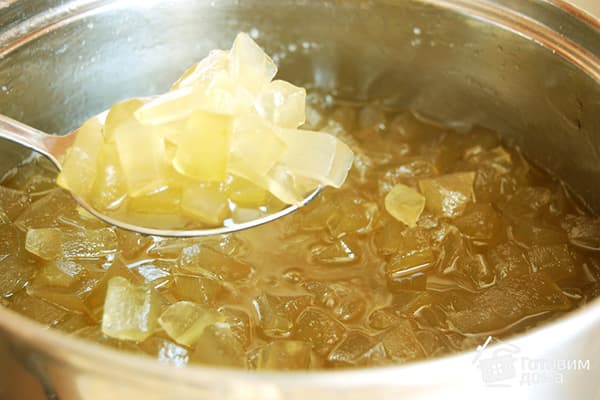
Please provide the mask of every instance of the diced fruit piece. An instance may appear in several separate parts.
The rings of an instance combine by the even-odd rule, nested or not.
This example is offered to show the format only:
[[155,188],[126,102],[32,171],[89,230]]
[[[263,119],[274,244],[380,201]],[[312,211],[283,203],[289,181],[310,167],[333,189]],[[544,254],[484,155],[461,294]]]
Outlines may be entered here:
[[203,181],[223,181],[226,176],[230,139],[231,121],[230,117],[200,111],[196,111],[189,118],[184,130],[177,139],[177,149],[173,163],[176,170],[182,174]]
[[230,367],[245,368],[247,364],[245,349],[236,337],[226,325],[212,325],[207,327],[197,341],[197,344],[191,356],[191,361],[212,365],[217,365]]
[[230,161],[228,165],[228,172],[246,178],[257,185],[255,176],[262,176],[266,175],[280,158],[286,147],[285,143],[278,136],[275,132],[275,127],[256,116],[250,115],[237,117],[232,127],[230,154]]
[[86,122],[79,128],[74,142],[68,153],[62,163],[62,170],[57,178],[57,184],[83,197],[87,197],[92,189],[97,175],[97,168],[99,156],[103,142],[102,125],[98,118],[94,117]]
[[546,246],[534,246],[529,249],[527,253],[527,257],[532,267],[532,271],[544,271],[550,274],[556,280],[564,279],[572,277],[576,274],[577,270],[575,263],[569,252],[569,247],[565,244],[560,245]]
[[31,206],[21,213],[15,222],[16,226],[25,231],[29,229],[56,227],[62,225],[66,219],[77,219],[78,215],[76,209],[75,200],[68,192],[61,188],[56,188],[43,197],[31,204]]
[[496,271],[496,274],[499,279],[503,279],[510,276],[516,276],[532,272],[529,264],[522,249],[516,243],[508,241],[510,242],[502,243],[490,250],[487,257],[491,267]]
[[185,87],[189,87],[209,80],[213,77],[215,73],[226,71],[228,69],[229,61],[229,51],[219,50],[212,50],[204,59],[188,68],[180,78],[172,85],[171,90],[176,90]]
[[181,191],[177,188],[171,188],[169,187],[164,190],[144,196],[129,199],[127,203],[128,210],[135,212],[153,214],[169,214],[174,215],[178,213],[181,200]]
[[270,343],[260,348],[256,357],[256,368],[260,370],[301,370],[310,368],[311,356],[311,350],[312,346],[307,342],[291,340],[278,340]]
[[0,185],[0,208],[5,214],[9,221],[14,221],[19,215],[24,210],[31,204],[31,200],[28,194],[24,192],[17,190],[11,189]]
[[27,231],[25,248],[30,252],[46,260],[56,259],[60,257],[80,259],[90,259],[102,257],[113,254],[117,251],[117,239],[113,229],[109,228],[81,230],[73,229],[45,228],[41,229],[31,229]]
[[213,189],[197,186],[188,188],[183,191],[181,202],[181,210],[187,215],[209,225],[220,225],[228,215],[229,211],[226,194]]
[[134,110],[136,119],[143,124],[154,125],[166,124],[176,121],[182,120],[190,116],[196,107],[194,101],[195,99],[192,87],[184,87],[184,88],[172,91],[162,95],[140,106]]
[[455,224],[463,234],[472,239],[486,241],[498,237],[503,226],[499,213],[489,204],[485,203],[477,203],[466,210],[466,212],[455,220]]
[[277,72],[277,67],[268,55],[245,33],[239,33],[235,39],[231,50],[230,57],[229,72],[234,79],[251,93],[257,95],[261,89],[273,79]]
[[192,301],[201,304],[211,305],[227,296],[229,293],[225,286],[218,280],[207,276],[200,276],[189,274],[178,274],[174,276],[175,285],[174,290],[179,299]]
[[398,239],[399,243],[397,250],[386,265],[386,271],[388,278],[392,281],[397,281],[415,274],[423,272],[431,268],[436,260],[436,257],[433,251],[430,243],[425,233],[421,228],[415,227],[403,231]]
[[92,205],[99,210],[107,210],[114,209],[121,205],[127,194],[127,189],[122,169],[115,144],[105,144],[102,148],[99,157],[99,164],[98,171],[95,182],[89,195]]
[[48,228],[44,229],[31,229],[27,231],[25,247],[30,253],[34,254],[43,259],[50,260],[57,258],[61,255],[61,241],[63,236],[61,230],[57,228]]
[[11,297],[10,307],[15,311],[27,317],[35,320],[47,326],[52,327],[56,326],[68,318],[69,313],[65,310],[55,306],[39,298],[30,296],[24,291],[20,291]]
[[153,289],[142,286],[137,286],[130,283],[127,279],[120,277],[112,277],[108,283],[102,321],[102,332],[106,335],[113,338],[122,340],[143,341],[155,331],[160,308],[159,300]]
[[600,250],[600,218],[596,217],[570,215],[566,217],[563,227],[567,232],[570,243],[576,246],[587,250],[598,251]]
[[419,187],[426,200],[426,207],[437,215],[453,218],[461,214],[464,210],[467,204],[472,200],[473,194],[473,183],[475,176],[475,172],[461,172],[428,179],[419,180]]
[[104,304],[106,297],[108,284],[113,278],[118,277],[123,278],[129,282],[135,282],[135,276],[120,257],[116,257],[109,268],[104,273],[100,279],[96,283],[89,292],[85,300],[88,306],[93,309],[98,307]]
[[264,294],[257,297],[253,302],[258,314],[259,324],[265,335],[272,337],[287,337],[293,327],[296,316],[310,304],[310,296],[279,296]]
[[375,365],[384,361],[387,356],[384,346],[374,338],[359,332],[350,332],[328,355],[329,361],[342,366],[358,366]]
[[79,295],[71,289],[44,285],[33,283],[26,288],[27,294],[31,296],[38,297],[60,308],[73,313],[90,313]]
[[361,293],[354,289],[352,285],[341,282],[336,282],[328,284],[324,284],[316,281],[308,281],[303,285],[307,290],[316,296],[315,301],[322,306],[330,310],[340,321],[351,321],[361,317],[364,313],[367,307],[367,302]]
[[112,105],[106,117],[103,128],[104,142],[109,143],[114,143],[116,131],[126,122],[132,119],[133,114],[141,107],[144,105],[143,99],[133,98],[118,102]]
[[168,183],[164,181],[164,173],[166,162],[166,155],[164,141],[157,132],[153,132],[153,128],[142,124],[136,120],[131,110],[126,110],[129,112],[118,116],[121,118],[115,128],[112,136],[116,145],[120,162],[128,189],[129,196],[134,197],[155,192],[165,187]]
[[386,196],[385,199],[385,205],[386,209],[394,218],[410,227],[414,227],[425,207],[425,197],[411,187],[401,184],[396,184]]
[[223,315],[211,309],[189,301],[179,301],[166,309],[160,316],[158,320],[160,325],[171,338],[180,344],[188,346],[193,346],[200,338],[207,327],[225,321]]
[[278,134],[286,146],[279,161],[284,167],[295,175],[310,178],[331,186],[339,188],[345,180],[354,158],[352,150],[344,143],[333,136],[326,133],[301,130],[281,129]]
[[325,312],[315,308],[307,308],[298,318],[293,337],[296,339],[309,342],[313,345],[313,349],[319,354],[323,356],[330,352],[337,343],[342,340],[345,332],[343,325]]
[[402,320],[399,324],[384,333],[381,339],[386,352],[391,359],[395,361],[405,361],[412,360],[423,357],[424,353],[422,348],[416,337],[415,332],[410,322],[406,320]]
[[182,249],[178,262],[180,267],[193,273],[228,282],[234,282],[248,279],[253,274],[253,269],[250,265],[241,262],[223,252],[214,249],[207,245],[199,244],[195,244]]
[[476,296],[471,305],[464,310],[448,313],[448,320],[452,327],[461,333],[466,334],[478,333],[479,334],[492,333],[496,334],[504,330],[508,327],[527,318],[533,318],[545,313],[556,311],[563,311],[570,308],[570,302],[560,289],[543,271],[535,273],[506,278],[494,286]]
[[321,245],[312,249],[311,260],[316,263],[333,264],[345,264],[358,261],[358,252],[350,246],[353,244],[346,240],[341,239],[334,242],[335,243]]
[[276,80],[267,84],[260,93],[255,103],[256,109],[261,116],[278,126],[293,129],[297,128],[305,122],[305,112],[306,90],[281,80]]
[[236,203],[236,205],[246,208],[257,208],[265,204],[267,199],[267,191],[246,179],[239,177],[235,177],[232,182],[229,189],[230,193],[229,195],[232,201]]
[[36,267],[34,262],[28,258],[26,254],[18,254],[23,252],[9,255],[3,255],[0,258],[0,298],[9,298],[27,286],[36,273]]

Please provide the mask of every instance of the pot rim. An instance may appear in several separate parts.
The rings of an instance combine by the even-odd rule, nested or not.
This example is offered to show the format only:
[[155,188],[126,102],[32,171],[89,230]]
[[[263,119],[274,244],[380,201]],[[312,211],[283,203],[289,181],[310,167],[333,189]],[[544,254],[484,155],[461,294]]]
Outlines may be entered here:
[[[448,372],[448,365],[470,365],[475,349],[449,355],[392,366],[336,370],[278,371],[254,371],[193,364],[180,368],[162,364],[147,356],[131,354],[63,333],[45,326],[0,305],[0,331],[8,332],[12,337],[11,341],[26,343],[51,357],[86,371],[135,380],[135,374],[129,374],[124,371],[144,372],[144,378],[152,377],[197,386],[205,384],[240,382],[255,384],[274,383],[290,386],[311,384],[315,387],[343,387],[347,389],[360,386],[381,383],[398,385],[407,384],[415,385],[454,380],[456,376]],[[420,0],[421,2],[447,8],[520,35],[552,51],[581,70],[600,84],[600,54],[593,54],[580,45],[544,24],[502,5],[502,0],[481,1],[463,0]],[[0,59],[18,47],[52,30],[81,18],[87,17],[119,5],[107,0],[89,0],[77,2],[81,7],[74,15],[65,15],[64,9],[67,3],[52,10],[52,18],[41,18],[31,25],[27,34],[23,35],[20,25],[0,33]],[[542,346],[549,339],[574,337],[577,333],[571,328],[576,325],[580,330],[593,326],[600,312],[600,297],[567,314],[533,329],[510,337],[503,343],[527,343],[526,347]],[[534,0],[536,3],[555,8],[594,29],[600,38],[600,20],[564,0]],[[490,350],[503,345],[499,343],[489,346]],[[440,374],[431,374],[437,370]],[[20,30],[21,36],[15,35]]]

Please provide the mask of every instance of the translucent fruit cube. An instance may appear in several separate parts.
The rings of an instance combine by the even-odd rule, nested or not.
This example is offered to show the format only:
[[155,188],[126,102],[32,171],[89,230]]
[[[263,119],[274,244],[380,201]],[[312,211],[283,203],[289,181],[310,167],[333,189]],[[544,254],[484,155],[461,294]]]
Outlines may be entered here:
[[180,78],[172,85],[171,90],[176,90],[185,87],[193,86],[211,79],[214,74],[220,72],[228,70],[229,62],[229,51],[221,50],[212,50],[204,59],[188,68]]
[[384,333],[381,338],[382,343],[389,358],[395,361],[404,361],[413,360],[424,356],[423,350],[415,334],[414,329],[408,320],[401,320],[398,324]]
[[414,189],[408,186],[401,184],[396,184],[386,196],[385,199],[385,208],[394,218],[410,227],[414,227],[424,209],[426,200],[424,196]]
[[434,178],[424,179],[419,181],[419,186],[421,193],[426,197],[426,207],[431,211],[438,215],[453,218],[461,214],[473,197],[473,184],[475,177],[475,172],[460,172],[441,176]]
[[113,144],[105,144],[102,148],[101,152],[99,156],[98,171],[95,182],[88,197],[94,207],[100,210],[108,210],[117,208],[121,205],[127,194],[127,188],[116,146]]
[[326,133],[301,130],[281,129],[278,134],[287,146],[279,161],[284,167],[296,175],[314,179],[324,184],[339,188],[344,181],[353,162],[354,158],[352,150],[343,142],[331,135]]
[[138,286],[131,283],[126,279],[121,277],[114,277],[108,282],[103,314],[102,321],[102,332],[106,335],[113,338],[122,340],[143,341],[156,330],[158,316],[160,312],[160,303],[157,295],[153,289],[143,286]]
[[273,337],[287,337],[293,327],[296,316],[310,304],[310,296],[280,296],[263,294],[254,299],[253,303],[258,313],[259,325],[266,336]]
[[257,208],[266,203],[267,197],[267,191],[246,179],[238,177],[235,177],[229,187],[229,196],[236,205],[246,208]]
[[247,368],[246,350],[228,326],[224,325],[212,325],[207,327],[199,338],[190,358],[194,362],[212,365],[216,365],[241,368]]
[[174,215],[178,213],[181,200],[181,189],[168,187],[166,189],[158,192],[147,195],[129,199],[128,198],[127,205],[128,210],[133,212],[153,214],[169,214]]
[[96,116],[86,122],[78,129],[75,141],[69,150],[62,164],[62,170],[57,178],[57,184],[77,194],[82,197],[87,197],[92,189],[97,175],[97,169],[98,159],[104,139],[102,133],[103,127]]
[[124,174],[129,196],[134,197],[158,191],[168,185],[164,180],[164,173],[166,162],[166,154],[164,141],[156,132],[152,132],[152,128],[137,121],[132,113],[123,115],[115,129],[113,136],[117,149],[121,166]]
[[48,228],[41,229],[31,229],[27,231],[26,238],[26,249],[30,252],[44,259],[50,260],[61,257],[75,259],[91,259],[103,257],[113,254],[117,251],[118,242],[113,228],[90,229],[86,230],[72,229]]
[[245,280],[252,276],[253,272],[253,268],[249,265],[236,260],[228,254],[204,244],[195,244],[182,249],[178,261],[179,266],[184,269],[193,273],[228,282],[232,282]]
[[328,355],[328,361],[343,366],[358,366],[375,365],[382,362],[387,358],[385,350],[382,344],[375,338],[364,334],[360,332],[350,332]]
[[197,186],[185,189],[182,194],[181,203],[181,210],[188,216],[197,219],[203,223],[216,226],[222,224],[229,213],[229,208],[226,195],[224,193],[214,189]]
[[485,334],[489,332],[499,332],[510,326],[527,318],[535,318],[546,313],[567,310],[571,308],[571,302],[546,273],[540,272],[505,278],[495,286],[487,289],[476,296],[467,308],[448,313],[448,321],[452,329],[464,334]]
[[308,308],[299,316],[296,324],[295,331],[292,337],[295,339],[311,343],[316,353],[323,356],[330,352],[337,343],[342,340],[345,333],[344,326],[324,311],[316,308]]
[[203,181],[223,181],[226,176],[227,166],[229,155],[231,124],[231,117],[200,111],[195,111],[188,120],[183,131],[177,138],[177,150],[172,164],[179,173]]
[[192,87],[183,87],[183,88],[175,90],[159,96],[136,109],[135,112],[135,117],[140,123],[151,125],[156,125],[167,124],[176,121],[183,120],[191,115],[196,107],[194,95]]
[[169,306],[160,316],[158,320],[159,324],[169,336],[178,343],[187,346],[192,346],[197,343],[206,328],[211,325],[224,322],[225,320],[224,316],[210,308],[188,301],[180,301]]
[[112,105],[108,113],[104,122],[104,126],[102,131],[105,143],[114,143],[115,135],[116,132],[125,122],[130,120],[135,112],[146,103],[141,99],[133,98],[131,99],[127,99],[116,103]]
[[174,277],[174,286],[173,290],[179,299],[191,301],[200,304],[212,305],[228,297],[229,292],[220,280],[207,276],[200,276],[192,274],[176,274]]
[[254,42],[250,36],[244,33],[239,33],[236,37],[233,44],[230,55],[229,71],[234,80],[245,88],[251,93],[255,95],[259,93],[261,89],[273,79],[277,72],[277,67],[269,56]]
[[11,189],[0,185],[0,208],[5,214],[9,221],[14,221],[22,211],[26,209],[30,204],[31,200],[28,194],[22,191]]
[[237,117],[233,124],[232,131],[230,153],[230,161],[228,165],[228,172],[247,179],[256,184],[260,184],[259,180],[268,173],[281,157],[286,147],[285,143],[276,133],[276,128],[257,116],[248,115]]
[[281,80],[276,80],[267,84],[260,93],[255,103],[256,110],[262,117],[281,127],[294,129],[305,123],[305,112],[306,90]]
[[260,348],[256,357],[256,368],[259,370],[304,370],[310,367],[311,360],[312,346],[307,342],[292,340],[276,340]]

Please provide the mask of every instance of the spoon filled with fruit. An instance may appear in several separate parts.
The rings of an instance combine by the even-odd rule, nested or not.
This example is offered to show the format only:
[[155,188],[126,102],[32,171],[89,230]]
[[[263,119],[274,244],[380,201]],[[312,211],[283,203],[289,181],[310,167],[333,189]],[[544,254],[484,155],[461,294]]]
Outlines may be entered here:
[[49,135],[0,114],[0,137],[23,145],[50,159],[60,171],[56,183],[70,192],[83,208],[106,223],[148,235],[183,237],[218,235],[257,226],[284,216],[309,203],[324,186],[341,187],[353,162],[353,151],[338,138],[327,133],[298,129],[305,121],[305,90],[282,80],[273,80],[277,72],[275,64],[247,34],[239,33],[230,50],[213,50],[206,58],[189,68],[167,93],[152,97],[128,99],[115,104],[108,110],[90,119],[68,135]]

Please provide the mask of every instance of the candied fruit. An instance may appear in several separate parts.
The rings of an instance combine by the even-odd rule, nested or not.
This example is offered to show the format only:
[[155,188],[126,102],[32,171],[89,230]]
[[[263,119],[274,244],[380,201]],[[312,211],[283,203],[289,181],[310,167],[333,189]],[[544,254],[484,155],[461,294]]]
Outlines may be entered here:
[[109,337],[122,340],[142,341],[149,337],[155,331],[160,310],[159,300],[156,293],[153,289],[132,284],[126,278],[115,276],[108,281],[102,321],[102,332]]
[[188,346],[193,346],[198,340],[207,327],[224,321],[223,315],[208,308],[192,302],[186,301],[180,301],[169,306],[160,316],[158,320],[160,325],[171,338],[180,344]]
[[401,184],[395,184],[385,198],[385,208],[394,218],[410,227],[414,227],[425,207],[425,197],[411,187]]
[[473,183],[475,176],[475,172],[462,172],[441,176],[434,178],[424,179],[419,181],[419,187],[426,200],[426,207],[431,211],[438,215],[453,218],[461,214],[464,210],[466,206],[473,199]]
[[[312,91],[307,97],[308,107],[301,109],[304,90],[266,78],[250,88],[236,82],[230,75],[231,52],[218,50],[187,70],[168,95],[116,105],[107,126],[102,126],[103,144],[98,156],[98,175],[91,190],[110,215],[121,214],[155,226],[200,226],[249,220],[284,208],[281,197],[295,202],[319,182],[306,176],[335,176],[328,165],[336,159],[321,149],[290,150],[304,136],[295,129],[306,115],[304,127],[328,133],[305,132],[334,151],[333,135],[357,155],[341,188],[325,188],[315,200],[292,215],[250,230],[207,238],[167,238],[144,236],[107,226],[78,206],[68,192],[56,187],[56,172],[38,157],[28,158],[0,181],[0,304],[55,329],[123,351],[145,354],[177,368],[196,363],[261,371],[351,368],[393,365],[474,349],[488,335],[506,338],[564,314],[600,296],[600,246],[598,217],[587,210],[560,180],[529,164],[517,149],[502,147],[500,137],[485,129],[431,125],[408,113],[399,114],[376,104],[347,102]],[[150,194],[130,197],[114,133],[131,115],[141,124],[150,125],[164,145],[166,161],[162,172],[168,183]],[[206,115],[231,122],[230,142],[244,143],[232,163],[232,153],[192,161],[183,168],[205,168],[203,162],[220,164],[201,180],[179,173],[173,164],[188,121],[195,115]],[[395,217],[386,203],[397,191],[412,190],[412,196],[425,198],[425,208],[408,220]],[[210,196],[181,198],[197,189],[209,192],[226,204],[223,214]],[[254,47],[237,54],[268,63]],[[302,166],[302,151],[319,162]],[[211,173],[222,175],[223,162],[226,170],[223,181],[209,181]],[[249,137],[234,138],[245,129]]]
[[197,229],[246,222],[280,210],[287,204],[301,204],[307,195],[322,186],[341,187],[353,162],[353,150],[342,141],[328,133],[297,129],[305,122],[306,90],[281,80],[273,80],[278,68],[259,46],[246,34],[240,33],[236,38],[230,51],[214,50],[204,59],[188,69],[167,93],[147,99],[128,99],[111,106],[104,123],[96,116],[83,125],[56,182],[85,200],[101,213],[129,224],[158,229]]

